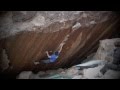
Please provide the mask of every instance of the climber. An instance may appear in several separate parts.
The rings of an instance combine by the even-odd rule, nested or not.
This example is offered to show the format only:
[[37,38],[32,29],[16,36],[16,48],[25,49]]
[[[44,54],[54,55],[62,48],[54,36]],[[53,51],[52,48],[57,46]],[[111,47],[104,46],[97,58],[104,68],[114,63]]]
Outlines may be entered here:
[[[62,48],[65,43],[64,42],[60,44],[59,49],[60,50],[56,51],[51,55],[50,56],[47,50],[46,52],[48,59],[46,60],[41,60],[41,62],[46,63],[52,63],[56,61],[59,56],[59,55],[62,50]],[[39,62],[34,62],[35,65],[41,63]]]

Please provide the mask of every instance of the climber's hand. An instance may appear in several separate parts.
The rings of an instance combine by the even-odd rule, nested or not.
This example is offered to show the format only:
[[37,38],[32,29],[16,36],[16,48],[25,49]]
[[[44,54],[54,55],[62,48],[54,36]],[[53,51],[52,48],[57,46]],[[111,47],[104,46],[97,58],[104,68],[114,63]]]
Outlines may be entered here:
[[48,53],[48,51],[45,52]]

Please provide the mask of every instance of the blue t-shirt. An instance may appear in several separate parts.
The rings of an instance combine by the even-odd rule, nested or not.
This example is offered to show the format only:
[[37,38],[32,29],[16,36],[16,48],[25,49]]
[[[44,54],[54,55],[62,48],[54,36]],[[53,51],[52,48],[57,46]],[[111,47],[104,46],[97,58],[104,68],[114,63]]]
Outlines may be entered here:
[[58,56],[59,55],[52,54],[50,58],[49,57],[50,61],[51,62],[55,62],[57,60]]

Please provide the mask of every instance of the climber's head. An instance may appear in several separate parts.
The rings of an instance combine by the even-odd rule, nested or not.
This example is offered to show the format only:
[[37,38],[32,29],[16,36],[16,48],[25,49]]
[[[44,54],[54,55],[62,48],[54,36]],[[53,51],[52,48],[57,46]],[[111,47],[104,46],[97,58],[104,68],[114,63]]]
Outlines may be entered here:
[[57,51],[56,50],[55,55],[59,55],[59,52]]

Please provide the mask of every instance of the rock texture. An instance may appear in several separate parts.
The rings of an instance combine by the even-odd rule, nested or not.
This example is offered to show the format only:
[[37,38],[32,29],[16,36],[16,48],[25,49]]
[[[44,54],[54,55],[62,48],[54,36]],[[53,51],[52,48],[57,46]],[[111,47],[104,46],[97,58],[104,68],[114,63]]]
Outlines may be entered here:
[[110,39],[102,40],[100,41],[100,45],[98,49],[96,55],[95,53],[94,59],[103,60],[111,61],[112,63],[113,59],[114,50],[117,49],[116,44],[119,43],[120,43],[120,39],[118,38],[114,38],[116,39]]
[[[120,79],[120,38],[113,38],[115,39],[111,39],[101,40],[100,43],[99,47],[94,57],[93,55],[93,58],[95,58],[99,54],[99,59],[101,58],[102,60],[98,60],[100,61],[96,60],[92,61],[88,61],[84,62],[81,64],[76,65],[69,68],[63,69],[59,68],[61,69],[53,70],[49,70],[45,72],[44,70],[44,72],[40,71],[39,72],[35,74],[33,71],[31,74],[31,71],[26,71],[26,72],[24,71],[19,74],[17,78],[20,79]],[[98,65],[93,67],[87,67],[91,65],[91,66],[95,64],[95,62],[96,61],[96,63],[98,63]],[[107,59],[104,57],[109,57],[111,58],[112,57],[111,61],[110,59]],[[101,64],[100,62],[104,62],[102,61],[108,61],[106,62]],[[104,46],[104,51],[102,47]],[[86,66],[86,67],[84,67],[82,66]],[[81,69],[80,69],[81,67],[83,68]],[[104,73],[102,72],[105,71]],[[90,57],[89,59],[91,59]],[[110,54],[111,53],[113,54]]]
[[0,70],[3,71],[7,69],[8,67],[9,69],[9,62],[10,62],[7,55],[5,50],[1,50],[4,52],[1,53],[0,64]]
[[[98,47],[99,40],[103,39],[108,38],[117,32],[119,32],[119,27],[120,19],[118,15],[114,12],[110,11],[14,11],[12,12],[0,12],[0,53],[2,53],[5,48],[6,52],[6,53],[10,62],[10,68],[4,71],[7,72],[19,72],[23,70],[40,70],[53,69],[61,67],[65,67],[73,65],[77,63],[81,62],[82,58],[86,57]],[[66,41],[59,58],[58,58],[57,62],[50,64],[44,64],[34,65],[33,61],[40,61],[46,58],[47,58],[45,51],[55,51],[59,46],[62,41],[65,40],[67,35],[69,36]],[[2,54],[0,55],[2,58]]]

